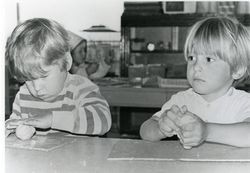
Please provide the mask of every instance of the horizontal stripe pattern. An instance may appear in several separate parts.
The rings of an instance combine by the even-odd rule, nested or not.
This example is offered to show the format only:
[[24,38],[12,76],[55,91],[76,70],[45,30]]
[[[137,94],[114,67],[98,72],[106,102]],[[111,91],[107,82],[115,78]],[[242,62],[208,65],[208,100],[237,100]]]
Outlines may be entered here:
[[[85,78],[74,75],[69,74],[64,88],[58,96],[53,101],[49,102],[44,102],[41,100],[32,96],[28,91],[27,87],[24,85],[21,87],[13,104],[13,113],[17,117],[27,117],[27,115],[38,116],[42,116],[50,113],[61,117],[53,119],[59,121],[53,123],[59,126],[58,128],[52,125],[54,129],[63,130],[70,130],[70,132],[80,134],[104,134],[110,129],[111,123],[111,117],[108,104],[106,100],[101,95],[98,87],[89,80]],[[72,124],[66,124],[70,122],[62,120],[70,118],[67,116],[72,116],[73,119]],[[60,115],[62,111],[65,112],[63,116]]]
[[[53,101],[54,102],[61,101],[65,99],[66,98],[73,99],[73,92],[67,91],[65,94],[57,96]],[[41,102],[41,100],[32,96],[33,95],[27,94],[20,94],[20,98],[21,100],[32,101],[37,102]]]
[[80,98],[82,96],[84,96],[88,94],[89,92],[94,90],[98,88],[95,86],[88,86],[85,88],[83,88],[79,90],[75,98],[76,100]]
[[25,107],[21,107],[21,112],[25,114],[30,114],[34,116],[39,116],[37,115],[41,116],[46,115],[53,112],[54,111],[69,111],[69,112],[74,110],[75,109],[75,105],[68,105],[64,104],[60,107],[52,108],[48,109],[38,108]]

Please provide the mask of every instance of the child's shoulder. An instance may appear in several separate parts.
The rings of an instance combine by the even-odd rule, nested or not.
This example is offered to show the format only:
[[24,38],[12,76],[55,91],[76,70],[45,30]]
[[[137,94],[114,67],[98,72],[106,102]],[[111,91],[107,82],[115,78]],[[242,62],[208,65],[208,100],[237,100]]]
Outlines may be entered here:
[[99,87],[90,80],[87,78],[79,75],[73,74],[69,74],[67,78],[67,80],[65,90],[67,92],[72,92],[74,96],[72,97],[77,97],[77,99],[79,95],[86,95],[91,92],[99,92]]
[[83,76],[82,76],[75,74],[70,74],[69,72],[67,79],[67,81],[65,85],[65,89],[72,92],[77,93],[82,90],[90,91],[97,90],[95,91],[99,90],[99,87],[89,79]]
[[20,86],[19,89],[18,93],[26,94],[30,94],[28,89],[26,85],[24,84]]
[[233,88],[232,91],[232,95],[231,96],[235,99],[246,100],[250,101],[250,93],[243,90],[241,90]]
[[182,101],[187,101],[191,99],[191,100],[196,99],[198,99],[199,95],[198,94],[194,92],[192,88],[187,89],[182,91],[177,92],[176,94],[172,95],[171,99]]
[[71,74],[69,73],[67,77],[66,87],[71,85],[72,87],[72,85],[78,87],[76,86],[87,85],[94,85],[94,83],[90,80],[87,78],[86,77],[75,74]]

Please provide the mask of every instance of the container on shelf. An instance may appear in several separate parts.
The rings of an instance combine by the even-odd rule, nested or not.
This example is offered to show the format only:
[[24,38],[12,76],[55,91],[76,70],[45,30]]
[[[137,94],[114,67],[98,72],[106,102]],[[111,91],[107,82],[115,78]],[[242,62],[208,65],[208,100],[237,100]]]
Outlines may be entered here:
[[137,87],[141,87],[142,83],[143,76],[144,78],[146,75],[146,70],[144,65],[143,64],[139,64],[137,65],[133,65],[128,67],[128,71],[129,83],[133,86]]
[[175,14],[179,13],[177,14],[184,13],[195,13],[196,11],[196,2],[192,1],[188,2],[189,1],[163,1],[162,4],[163,13],[166,14]]
[[166,69],[165,66],[164,66],[160,64],[148,64],[147,67],[147,72],[148,76],[156,76],[165,77],[165,73]]
[[250,14],[250,1],[241,1],[239,2],[238,3],[236,9],[236,13],[239,14]]
[[158,86],[161,88],[175,87],[176,89],[176,87],[179,88],[189,88],[190,86],[187,80],[188,79],[180,79],[164,78],[159,77],[157,78]]
[[199,13],[217,13],[218,11],[218,2],[214,1],[198,1],[197,3],[197,7],[196,12]]

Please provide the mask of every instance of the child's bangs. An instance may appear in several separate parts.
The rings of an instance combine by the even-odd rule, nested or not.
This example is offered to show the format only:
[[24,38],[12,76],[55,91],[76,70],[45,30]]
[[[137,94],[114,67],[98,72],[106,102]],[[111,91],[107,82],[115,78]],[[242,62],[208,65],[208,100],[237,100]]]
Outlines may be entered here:
[[199,55],[203,55],[218,56],[216,52],[220,52],[218,51],[214,51],[216,50],[220,47],[217,46],[219,46],[217,42],[216,41],[200,39],[195,39],[194,41],[193,39],[192,47],[190,47],[189,51],[188,49],[189,54]]
[[42,58],[36,55],[26,55],[28,54],[22,56],[26,58],[18,58],[17,60],[15,76],[16,76],[18,80],[22,81],[33,80],[38,78],[45,77],[47,73],[48,72],[43,69],[44,64],[43,66],[44,63]]
[[193,36],[193,39],[190,39],[187,48],[186,52],[187,54],[202,55],[214,56],[219,58],[225,61],[229,60],[226,58],[228,53],[229,53],[228,46],[228,42],[227,42],[219,35],[212,32],[208,33],[204,32],[201,33],[195,33],[197,34]]

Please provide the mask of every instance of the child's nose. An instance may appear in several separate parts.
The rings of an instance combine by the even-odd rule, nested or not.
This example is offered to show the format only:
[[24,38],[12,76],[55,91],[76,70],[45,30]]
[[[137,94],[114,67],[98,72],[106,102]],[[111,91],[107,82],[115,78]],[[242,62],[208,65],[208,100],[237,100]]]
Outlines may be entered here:
[[202,69],[202,62],[199,60],[197,60],[194,65],[194,67],[193,65],[194,71],[201,71]]

